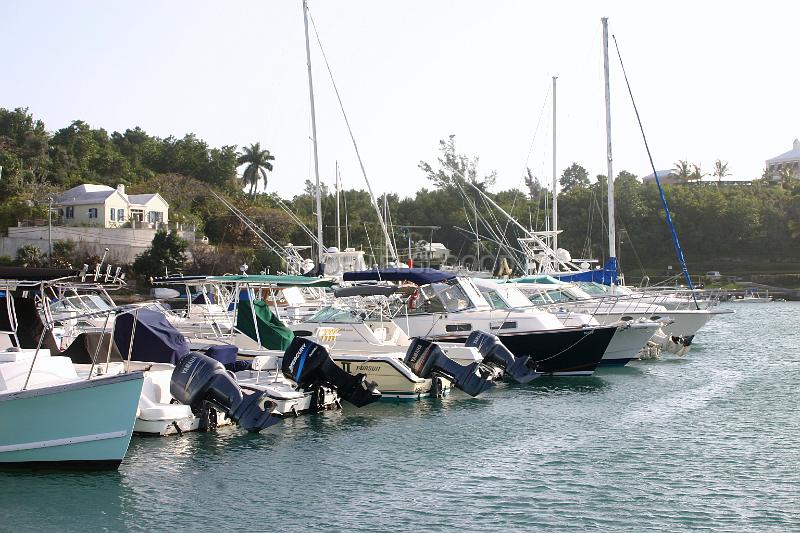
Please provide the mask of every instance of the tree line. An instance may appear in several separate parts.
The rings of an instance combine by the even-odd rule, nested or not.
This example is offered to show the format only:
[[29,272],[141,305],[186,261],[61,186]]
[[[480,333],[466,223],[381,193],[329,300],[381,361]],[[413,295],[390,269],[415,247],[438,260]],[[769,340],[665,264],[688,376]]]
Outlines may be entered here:
[[[131,193],[158,192],[170,203],[170,221],[196,224],[198,235],[207,237],[208,246],[194,245],[184,270],[199,273],[235,272],[242,263],[250,264],[250,272],[282,269],[281,261],[264,243],[208,191],[217,191],[279,243],[310,244],[310,236],[293,220],[296,216],[314,232],[314,185],[309,182],[295,197],[282,199],[269,192],[269,175],[281,159],[257,143],[241,149],[235,146],[212,147],[194,135],[162,138],[149,135],[139,127],[111,134],[78,120],[52,133],[26,109],[0,110],[0,228],[16,225],[19,219],[46,217],[48,196],[82,183],[125,184]],[[405,259],[408,241],[430,240],[433,225],[433,240],[444,244],[452,251],[452,261],[469,261],[480,255],[485,268],[514,249],[522,232],[478,193],[483,191],[527,229],[544,230],[552,213],[552,193],[529,169],[524,177],[525,189],[493,190],[497,174],[479,171],[479,159],[458,152],[453,135],[439,142],[440,155],[435,162],[420,162],[419,169],[431,184],[408,198],[389,193],[378,202],[387,201],[390,227],[401,260]],[[718,159],[714,171],[718,184],[665,186],[666,196],[690,267],[719,259],[757,261],[800,260],[800,187],[797,180],[787,179],[774,183],[762,178],[745,185],[721,186],[719,181],[728,174],[727,165]],[[619,251],[623,266],[651,269],[676,262],[657,187],[624,170],[614,178]],[[559,208],[559,245],[570,250],[574,257],[607,258],[606,176],[590,179],[588,170],[574,162],[560,174]],[[365,250],[373,263],[384,254],[383,236],[367,191],[343,190],[340,197],[342,245]],[[337,243],[336,195],[322,185],[323,242],[329,247]],[[676,164],[678,172],[703,174],[699,167]],[[154,264],[149,255],[143,263]]]

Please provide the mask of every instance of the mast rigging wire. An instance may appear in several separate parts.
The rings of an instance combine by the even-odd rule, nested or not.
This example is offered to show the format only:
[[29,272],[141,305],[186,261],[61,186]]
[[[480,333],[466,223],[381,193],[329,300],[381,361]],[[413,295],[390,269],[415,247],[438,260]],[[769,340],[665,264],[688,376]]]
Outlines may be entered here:
[[660,196],[670,230],[673,238],[673,242],[683,275],[686,280],[696,307],[699,311],[699,305],[697,301],[694,287],[690,277],[683,252],[673,223],[668,204],[655,167],[653,159],[646,137],[643,126],[622,59],[616,36],[612,34],[623,74],[643,139],[645,147],[655,180],[659,190]]

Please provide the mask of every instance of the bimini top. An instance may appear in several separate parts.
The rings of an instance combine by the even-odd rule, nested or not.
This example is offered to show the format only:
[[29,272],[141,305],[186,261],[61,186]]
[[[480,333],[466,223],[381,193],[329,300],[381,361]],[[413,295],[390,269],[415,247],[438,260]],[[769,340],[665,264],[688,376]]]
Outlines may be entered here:
[[281,275],[226,275],[222,276],[183,276],[163,277],[154,279],[154,283],[158,284],[167,285],[175,284],[182,285],[202,285],[208,283],[246,283],[254,285],[259,285],[277,287],[329,287],[333,285],[335,280],[327,278]]
[[418,285],[422,285],[454,279],[457,276],[453,273],[429,268],[388,268],[384,269],[355,272],[346,272],[343,276],[343,281],[406,281],[414,283]]
[[71,269],[47,268],[18,267],[8,266],[4,266],[0,268],[0,279],[5,280],[30,281],[46,281],[77,276],[79,271]]

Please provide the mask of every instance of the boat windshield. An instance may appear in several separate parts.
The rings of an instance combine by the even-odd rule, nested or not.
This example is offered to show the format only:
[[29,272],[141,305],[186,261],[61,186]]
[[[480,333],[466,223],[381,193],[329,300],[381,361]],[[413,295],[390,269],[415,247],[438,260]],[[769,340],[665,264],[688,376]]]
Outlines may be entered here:
[[498,292],[490,289],[483,289],[482,287],[481,292],[493,309],[507,309],[510,307],[503,299]]
[[[420,288],[427,299],[429,296],[429,290],[432,290],[435,295],[442,304],[447,312],[456,312],[461,311],[475,307],[475,304],[456,278],[443,282],[437,282]],[[479,297],[481,295],[475,291]]]
[[310,317],[303,320],[303,322],[310,323],[359,323],[363,321],[358,312],[354,309],[333,306],[329,306],[321,309]]
[[57,301],[50,305],[51,312],[83,312],[102,312],[111,309],[110,305],[97,295],[75,295]]
[[601,284],[594,282],[581,282],[577,284],[582,290],[588,294],[598,296],[602,296],[607,294],[607,287]]

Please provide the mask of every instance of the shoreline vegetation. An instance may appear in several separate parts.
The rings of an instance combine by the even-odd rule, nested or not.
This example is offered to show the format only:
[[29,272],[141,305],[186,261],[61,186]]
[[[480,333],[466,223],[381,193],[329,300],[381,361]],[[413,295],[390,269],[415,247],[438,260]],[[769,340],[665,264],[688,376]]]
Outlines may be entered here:
[[[280,175],[280,157],[261,145],[212,147],[195,136],[157,138],[137,127],[113,134],[78,120],[61,129],[49,130],[26,109],[0,109],[0,232],[27,220],[47,221],[48,198],[81,183],[124,184],[130,193],[159,192],[170,205],[170,222],[195,225],[199,237],[207,237],[208,244],[194,244],[184,267],[184,272],[213,274],[238,271],[239,264],[249,263],[251,272],[281,269],[281,259],[264,248],[260,240],[210,194],[209,187],[224,195],[279,243],[309,244],[307,235],[293,222],[273,193],[265,192]],[[766,281],[778,280],[800,288],[800,180],[790,176],[773,183],[762,176],[742,184],[697,180],[697,175],[689,174],[684,183],[664,187],[691,274],[696,277],[715,270],[732,280],[764,277]],[[524,189],[494,190],[495,172],[480,173],[477,158],[458,153],[453,135],[439,142],[440,154],[436,162],[417,165],[431,183],[407,198],[390,192],[386,197],[397,244],[406,253],[409,235],[400,226],[437,226],[432,239],[450,248],[452,261],[475,261],[475,217],[481,236],[496,235],[513,244],[518,233],[498,212],[492,212],[467,182],[483,190],[525,226],[545,230],[552,203],[551,192],[542,184],[550,179],[527,172]],[[656,185],[642,183],[635,174],[623,170],[615,177],[615,193],[620,264],[630,279],[666,277],[669,264],[677,275],[678,268]],[[606,258],[606,176],[589,177],[589,172],[576,162],[563,171],[558,201],[560,244],[576,257]],[[365,250],[369,257],[383,257],[382,234],[366,190],[342,190],[341,202],[343,214],[342,245]],[[304,190],[281,202],[313,229],[314,185],[306,179]],[[323,241],[330,247],[336,243],[336,200],[334,191],[322,184]],[[67,243],[54,246],[53,262],[81,264],[93,258],[75,257],[75,247]],[[482,266],[491,268],[503,250],[497,243],[481,239]],[[0,258],[18,264],[47,264],[48,257]],[[410,229],[412,241],[431,240],[430,229]]]

